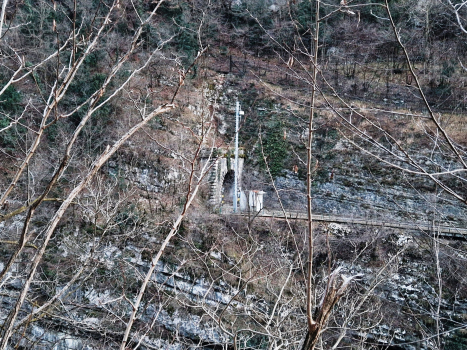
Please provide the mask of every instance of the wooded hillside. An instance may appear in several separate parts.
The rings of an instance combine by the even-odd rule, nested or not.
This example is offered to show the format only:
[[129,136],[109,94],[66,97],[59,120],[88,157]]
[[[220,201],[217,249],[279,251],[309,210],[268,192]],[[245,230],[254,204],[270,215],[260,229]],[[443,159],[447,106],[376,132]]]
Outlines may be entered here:
[[[463,233],[442,235],[438,226],[467,229],[467,2],[460,0],[330,0],[247,0],[159,0],[2,0],[0,27],[0,349],[387,349],[465,349],[466,345],[467,285],[465,279],[467,247]],[[245,161],[240,186],[244,190],[265,191],[264,210],[299,211],[305,219],[267,219],[250,210],[239,216],[230,213],[236,100],[245,112],[240,121],[239,139]],[[314,213],[405,224],[415,229],[313,221]],[[208,205],[213,181],[222,183],[224,205]],[[216,161],[226,157],[227,174],[220,175]]]

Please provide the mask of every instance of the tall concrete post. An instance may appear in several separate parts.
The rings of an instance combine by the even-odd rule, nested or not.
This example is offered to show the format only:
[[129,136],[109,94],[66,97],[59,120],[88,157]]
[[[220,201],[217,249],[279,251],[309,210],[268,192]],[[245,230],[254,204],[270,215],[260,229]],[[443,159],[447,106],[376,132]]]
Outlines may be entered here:
[[238,101],[236,101],[236,117],[235,138],[235,152],[234,173],[234,183],[233,204],[233,212],[236,213],[237,211],[237,199],[238,193],[237,195],[238,188],[237,190],[238,182],[237,184],[238,178],[237,180],[238,170],[238,136],[239,118],[239,114],[240,106]]
[[239,117],[244,114],[244,112],[240,110],[240,104],[237,99],[236,104],[236,116],[235,139],[235,149],[234,178],[234,183],[233,206],[233,212],[236,213],[237,211],[237,207],[238,199],[240,194],[238,188],[238,174],[239,170],[238,163],[239,163],[238,158],[238,141],[239,121]]

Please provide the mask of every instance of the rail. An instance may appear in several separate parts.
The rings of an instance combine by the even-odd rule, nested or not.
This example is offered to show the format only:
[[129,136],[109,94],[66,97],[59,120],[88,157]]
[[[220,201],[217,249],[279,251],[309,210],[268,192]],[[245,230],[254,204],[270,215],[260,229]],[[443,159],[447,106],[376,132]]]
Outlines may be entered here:
[[[467,228],[449,226],[445,224],[434,224],[414,223],[377,220],[371,220],[359,218],[331,215],[314,214],[312,220],[319,222],[330,222],[348,224],[383,227],[397,228],[411,230],[418,230],[434,232],[444,237],[448,237],[467,238]],[[307,213],[305,212],[289,210],[285,212],[277,210],[266,210],[264,209],[259,212],[242,212],[235,215],[251,215],[259,217],[268,217],[282,219],[307,220]],[[223,214],[235,214],[231,209],[223,207]]]

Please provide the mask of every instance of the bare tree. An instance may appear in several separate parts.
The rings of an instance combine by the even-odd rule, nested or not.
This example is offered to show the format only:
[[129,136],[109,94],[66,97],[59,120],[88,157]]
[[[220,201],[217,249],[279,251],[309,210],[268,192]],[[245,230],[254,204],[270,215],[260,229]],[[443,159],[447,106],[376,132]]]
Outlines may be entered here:
[[[264,49],[276,48],[288,80],[303,89],[294,94],[295,105],[307,112],[304,119],[296,118],[305,152],[294,153],[306,169],[307,225],[290,221],[275,225],[259,218],[221,218],[208,214],[197,198],[206,194],[203,184],[213,161],[199,164],[200,154],[215,147],[215,103],[202,94],[206,100],[194,103],[186,86],[195,91],[188,78],[199,74],[197,60],[204,53],[201,27],[191,27],[180,14],[179,3],[137,4],[131,1],[100,2],[95,6],[87,2],[38,2],[37,8],[19,8],[19,13],[6,15],[8,2],[2,1],[1,47],[0,134],[2,165],[6,180],[0,197],[3,263],[0,282],[8,314],[2,314],[2,349],[28,344],[32,328],[40,325],[54,330],[70,325],[108,348],[163,347],[150,338],[155,334],[165,341],[191,342],[177,326],[160,321],[177,312],[200,324],[205,322],[214,335],[198,341],[237,347],[266,344],[269,349],[341,348],[345,338],[352,337],[361,343],[377,325],[380,316],[372,294],[398,263],[405,248],[386,254],[384,264],[368,281],[354,283],[361,272],[335,265],[330,244],[337,244],[328,229],[313,221],[312,187],[320,169],[315,146],[316,132],[323,119],[336,127],[342,146],[362,153],[410,180],[425,178],[435,184],[434,201],[451,197],[465,204],[465,147],[462,132],[431,104],[425,86],[399,23],[393,19],[390,4],[324,3],[318,0],[299,19],[293,3],[289,9],[290,20],[277,13],[282,40],[266,27],[261,38],[270,37]],[[365,43],[366,56],[389,54],[384,68],[360,62],[356,54],[352,60],[336,61],[331,73],[330,48],[323,31],[334,16],[348,32],[345,45],[358,47],[360,37],[381,29],[382,39],[375,45]],[[424,107],[421,111],[387,108],[378,103],[371,108],[348,97],[359,93],[360,78],[368,91],[370,82],[389,97],[400,69],[405,69],[407,88]],[[438,306],[429,312],[436,316],[437,347],[442,347],[443,322],[441,312],[443,263],[439,240],[434,237]],[[355,260],[379,241],[373,235],[370,242],[351,242]],[[184,47],[185,58],[174,50],[172,29],[188,34],[177,44]],[[364,9],[380,27],[364,28]],[[401,120],[413,133],[412,137],[391,126]],[[294,34],[293,45],[284,41],[291,39],[281,31]],[[171,15],[176,26],[164,26]],[[224,6],[232,17],[233,2]],[[462,6],[452,5],[461,18]],[[188,216],[192,206],[199,210]],[[205,90],[213,92],[211,82]]]
[[[132,137],[156,118],[165,119],[176,109],[175,102],[193,65],[183,66],[179,57],[172,55],[166,48],[174,36],[162,32],[149,39],[147,32],[160,21],[157,14],[164,1],[151,6],[148,12],[139,13],[132,2],[99,2],[97,8],[86,2],[79,6],[75,0],[71,8],[65,3],[38,3],[50,16],[38,36],[50,46],[49,53],[31,51],[26,53],[16,38],[19,30],[32,28],[36,23],[22,23],[21,15],[36,12],[31,8],[23,9],[12,19],[7,31],[2,34],[2,83],[0,95],[7,102],[2,109],[2,120],[7,125],[1,129],[2,157],[11,163],[8,170],[9,183],[2,191],[0,202],[2,209],[1,221],[8,226],[14,220],[21,222],[21,229],[8,239],[12,243],[8,261],[2,265],[0,276],[3,284],[12,278],[21,284],[18,292],[8,297],[11,306],[2,322],[1,349],[21,341],[21,334],[30,326],[32,320],[41,315],[58,302],[79,282],[84,283],[95,270],[95,252],[100,250],[99,242],[95,242],[80,268],[68,278],[60,292],[49,291],[45,302],[32,312],[25,311],[37,296],[37,277],[47,264],[44,260],[57,229],[70,217],[70,206],[75,206],[94,228],[95,233],[102,238],[119,227],[118,201],[109,202],[113,195],[111,189],[101,198],[99,193],[94,195],[94,184],[109,181],[115,184],[115,180],[103,174],[103,167]],[[211,121],[202,116],[199,130],[191,129],[182,122],[174,121],[177,128],[191,130],[185,142],[197,150],[187,157],[184,150],[178,154],[183,170],[188,169],[187,177],[183,173],[182,182],[187,179],[185,207],[175,220],[160,249],[153,259],[153,270],[169,241],[174,235],[199,189],[210,163],[198,173],[197,162],[202,147],[209,147]],[[155,91],[145,84],[147,67],[155,62],[165,66],[166,87]],[[21,84],[37,89],[37,97],[17,106],[7,107]],[[131,304],[134,313],[127,324],[121,348],[125,348],[140,301],[146,289],[143,283],[137,302]],[[156,142],[164,154],[173,148],[171,140],[158,135]],[[97,201],[90,211],[83,203],[94,197]],[[118,33],[131,23],[130,38]],[[2,28],[7,4],[4,0],[2,8]],[[39,229],[35,223],[39,217],[46,221]],[[54,152],[52,157],[45,156],[51,148]],[[193,62],[205,51],[201,48]],[[20,274],[17,268],[18,262],[22,264]],[[153,273],[150,269],[146,282]],[[124,118],[114,118],[121,113]],[[12,140],[8,145],[6,136]],[[59,204],[50,206],[51,201]],[[23,260],[26,255],[30,262]]]
[[[388,2],[381,4],[366,4],[341,2],[325,3],[315,1],[306,6],[310,17],[305,19],[291,9],[291,25],[297,30],[293,45],[287,40],[281,40],[270,30],[263,28],[278,49],[285,72],[295,80],[308,84],[308,94],[301,99],[293,101],[298,106],[306,106],[309,114],[307,125],[302,127],[307,132],[305,162],[307,169],[308,222],[307,297],[307,308],[308,330],[302,349],[312,349],[317,346],[335,305],[344,294],[348,280],[344,277],[343,282],[337,283],[339,270],[329,274],[329,279],[321,303],[313,299],[317,287],[313,282],[313,254],[314,244],[311,184],[316,177],[313,138],[318,116],[334,122],[345,144],[393,169],[416,181],[432,181],[438,190],[465,204],[466,198],[462,187],[465,182],[466,163],[464,137],[454,129],[441,113],[435,111],[433,104],[427,96],[425,82],[421,81],[413,59],[414,46],[410,43],[405,43],[404,30],[401,23],[396,23],[392,16],[394,10]],[[359,43],[359,34],[363,40],[365,30],[372,31],[361,21],[360,14],[364,11],[377,19],[382,40],[395,43],[394,49],[401,53],[394,56],[394,61],[407,67],[411,92],[420,102],[422,109],[418,114],[411,111],[393,111],[378,107],[379,103],[371,100],[365,103],[354,103],[346,94],[356,94],[341,87],[337,78],[333,80],[323,58],[329,43],[320,37],[321,27],[334,16],[341,19],[347,17],[348,21],[343,29],[348,32],[343,40],[358,48],[366,42]],[[416,141],[411,140],[390,122],[393,112],[404,120],[405,126],[414,124],[416,134],[421,136]],[[353,73],[347,75],[354,87],[358,86],[357,62]],[[358,62],[363,72],[372,70],[371,63]],[[390,74],[399,74],[393,65],[387,76],[389,89]],[[461,9],[463,4],[453,5],[456,11]],[[290,97],[284,92],[280,96],[291,101]],[[377,106],[369,107],[373,102]],[[391,32],[392,38],[386,35]],[[339,52],[335,47],[333,52]]]

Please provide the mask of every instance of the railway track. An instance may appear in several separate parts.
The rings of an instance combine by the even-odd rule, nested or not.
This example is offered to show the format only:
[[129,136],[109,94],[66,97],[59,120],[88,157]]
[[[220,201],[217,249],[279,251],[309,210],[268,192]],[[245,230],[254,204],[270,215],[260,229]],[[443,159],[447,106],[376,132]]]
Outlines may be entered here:
[[[438,234],[443,237],[450,238],[462,238],[467,239],[467,228],[461,227],[455,227],[440,223],[432,224],[408,222],[402,222],[377,220],[331,215],[313,214],[313,220],[319,222],[329,222],[347,224],[363,225],[367,226],[384,227],[397,228],[409,230],[420,230]],[[277,210],[267,210],[263,209],[258,213],[247,213],[243,212],[236,215],[248,216],[267,217],[280,219],[307,220],[307,213],[299,211],[288,211],[284,212]],[[231,208],[227,208],[223,207],[223,214],[235,214]]]

